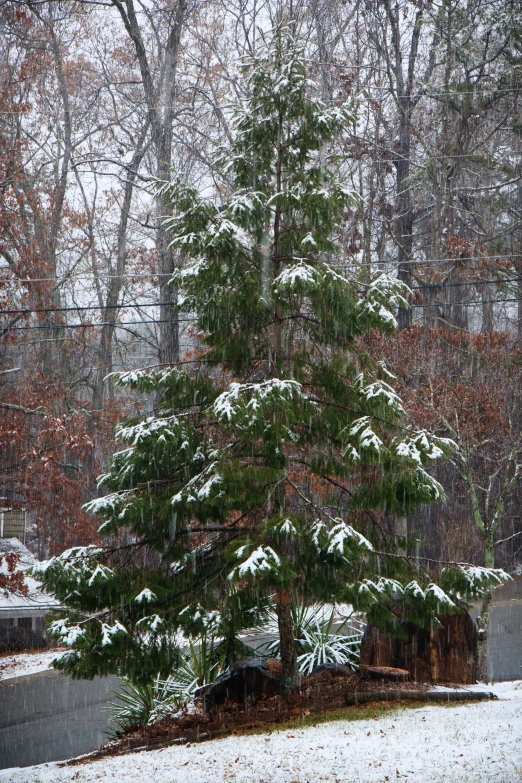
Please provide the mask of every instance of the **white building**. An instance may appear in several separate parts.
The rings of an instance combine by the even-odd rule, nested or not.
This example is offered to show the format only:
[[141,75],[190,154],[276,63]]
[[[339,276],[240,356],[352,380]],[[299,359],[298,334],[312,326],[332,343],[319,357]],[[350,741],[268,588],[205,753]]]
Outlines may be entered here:
[[[40,589],[40,583],[30,575],[24,574],[24,580],[28,590],[27,596],[18,592],[5,594],[0,588],[0,649],[10,636],[19,636],[21,641],[23,634],[14,630],[11,634],[8,629],[22,628],[35,633],[34,642],[38,636],[46,638],[45,627],[45,616],[49,611],[58,607],[58,602]],[[37,563],[36,559],[18,538],[0,538],[0,572],[7,573],[6,555],[13,554],[19,557],[17,569],[25,572]],[[27,639],[31,638],[31,634],[27,634]]]

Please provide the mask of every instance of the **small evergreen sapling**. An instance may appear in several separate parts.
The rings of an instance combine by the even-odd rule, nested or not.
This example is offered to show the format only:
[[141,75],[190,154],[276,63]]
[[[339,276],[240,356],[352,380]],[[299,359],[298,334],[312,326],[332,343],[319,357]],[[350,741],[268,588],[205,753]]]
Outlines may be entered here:
[[[234,641],[240,632],[257,624],[273,600],[277,612],[284,687],[288,694],[298,687],[299,675],[291,601],[348,601],[387,628],[398,626],[391,607],[399,598],[407,618],[426,624],[438,613],[457,611],[455,585],[460,599],[478,586],[474,575],[463,565],[446,570],[443,590],[418,566],[399,554],[374,513],[406,515],[420,504],[444,500],[443,488],[425,469],[454,448],[450,441],[408,428],[399,396],[384,365],[373,365],[360,348],[357,338],[375,328],[392,334],[396,327],[394,312],[406,293],[401,282],[381,274],[367,285],[343,273],[339,234],[344,212],[358,202],[339,177],[340,161],[330,153],[355,120],[351,110],[319,102],[306,72],[304,52],[282,29],[243,68],[248,101],[235,109],[235,137],[231,152],[221,155],[221,164],[235,188],[223,206],[180,181],[158,185],[174,216],[169,221],[173,247],[189,259],[173,281],[180,289],[180,311],[197,315],[201,354],[174,367],[122,374],[116,382],[137,391],[156,393],[160,408],[155,414],[118,429],[124,449],[113,456],[109,472],[100,480],[110,493],[88,507],[105,520],[100,531],[114,536],[124,527],[133,538],[126,546],[70,552],[50,562],[43,576],[45,584],[68,608],[68,616],[52,629],[73,648],[60,667],[82,676],[113,670],[147,682],[154,676],[166,677],[176,662],[178,629],[193,637],[213,624],[216,635]],[[505,577],[497,572],[487,572],[481,585]]]

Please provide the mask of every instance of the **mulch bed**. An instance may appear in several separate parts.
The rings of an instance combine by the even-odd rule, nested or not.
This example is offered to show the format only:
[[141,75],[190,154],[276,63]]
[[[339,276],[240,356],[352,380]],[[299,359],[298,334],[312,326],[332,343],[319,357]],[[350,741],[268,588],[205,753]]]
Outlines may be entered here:
[[119,741],[110,743],[99,751],[84,758],[68,763],[77,764],[86,763],[104,756],[145,749],[152,749],[172,744],[186,744],[233,734],[268,729],[272,726],[342,708],[364,702],[389,699],[394,704],[400,699],[408,699],[408,692],[417,696],[431,688],[430,684],[381,679],[370,679],[367,674],[359,672],[344,676],[334,675],[330,672],[324,671],[303,678],[300,693],[287,698],[280,695],[265,696],[261,695],[245,704],[229,702],[212,708],[205,712],[202,707],[191,713],[187,712],[177,718],[166,718],[150,727],[142,727],[130,732]]

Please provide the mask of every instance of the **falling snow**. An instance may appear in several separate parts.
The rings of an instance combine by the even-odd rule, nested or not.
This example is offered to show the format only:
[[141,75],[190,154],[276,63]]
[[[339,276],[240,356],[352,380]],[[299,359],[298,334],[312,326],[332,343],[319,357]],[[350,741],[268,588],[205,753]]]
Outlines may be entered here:
[[0,779],[6,783],[112,783],[117,780],[132,783],[266,783],[383,783],[387,781],[410,781],[416,783],[516,783],[522,765],[522,681],[487,687],[480,685],[466,690],[491,690],[498,696],[498,700],[455,706],[432,706],[389,713],[377,720],[337,721],[306,728],[294,728],[251,736],[234,736],[220,740],[119,756],[71,767],[60,767],[56,764],[44,764],[38,767],[0,772]]

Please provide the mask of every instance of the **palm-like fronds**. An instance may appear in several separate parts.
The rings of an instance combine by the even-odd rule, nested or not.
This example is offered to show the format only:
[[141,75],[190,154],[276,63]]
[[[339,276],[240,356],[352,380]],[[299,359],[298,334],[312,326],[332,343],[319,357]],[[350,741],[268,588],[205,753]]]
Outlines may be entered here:
[[120,737],[131,729],[152,724],[164,716],[178,712],[186,699],[177,681],[170,678],[164,682],[157,678],[152,682],[143,686],[134,685],[129,680],[123,680],[123,688],[119,691],[111,691],[116,697],[116,701],[111,702],[107,709],[111,712],[112,726],[108,736],[113,739]]
[[[358,664],[360,645],[364,629],[364,622],[353,612],[341,622],[335,607],[319,604],[308,606],[301,603],[292,607],[299,668],[302,673],[310,674],[319,666],[326,663],[349,664],[356,668]],[[279,656],[280,644],[278,633],[277,616],[273,612],[267,623],[259,628],[259,632],[274,635],[274,639],[264,643],[261,648],[266,656],[275,657]]]

